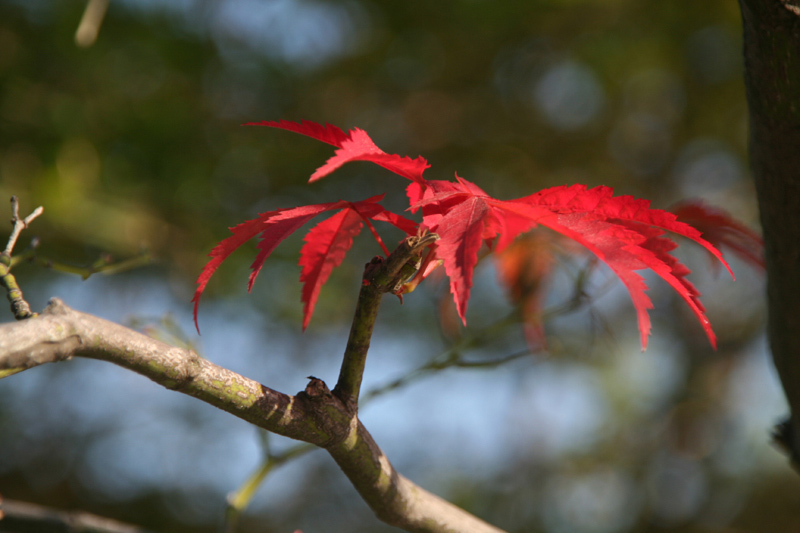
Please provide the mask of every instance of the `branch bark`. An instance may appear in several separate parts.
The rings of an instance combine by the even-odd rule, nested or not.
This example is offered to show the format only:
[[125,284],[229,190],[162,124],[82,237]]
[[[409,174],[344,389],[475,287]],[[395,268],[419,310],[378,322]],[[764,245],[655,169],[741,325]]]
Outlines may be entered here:
[[422,236],[406,238],[385,260],[379,256],[366,265],[355,313],[338,380],[333,392],[353,414],[357,414],[360,389],[373,330],[381,299],[385,293],[396,293],[408,279],[414,275],[420,268],[421,251],[439,238],[436,234],[427,234]]
[[54,509],[24,502],[0,499],[0,531],[13,532],[35,531],[39,533],[151,533],[150,531],[134,526],[80,511],[67,511]]
[[171,346],[109,321],[71,309],[58,299],[53,299],[41,315],[18,322],[0,325],[0,376],[44,364],[68,360],[73,357],[86,357],[110,362],[139,373],[168,388],[197,398],[269,431],[325,448],[331,455],[378,517],[384,521],[407,531],[433,533],[448,532],[497,533],[501,531],[416,485],[396,471],[361,422],[321,380],[312,377],[305,390],[293,396],[278,392],[200,357],[192,351]]
[[795,465],[800,465],[800,334],[800,203],[800,3],[796,0],[740,0],[743,21],[746,89],[750,116],[750,159],[758,196],[765,247],[769,323],[768,334],[774,362],[791,409],[790,419],[778,428],[777,439],[789,450]]

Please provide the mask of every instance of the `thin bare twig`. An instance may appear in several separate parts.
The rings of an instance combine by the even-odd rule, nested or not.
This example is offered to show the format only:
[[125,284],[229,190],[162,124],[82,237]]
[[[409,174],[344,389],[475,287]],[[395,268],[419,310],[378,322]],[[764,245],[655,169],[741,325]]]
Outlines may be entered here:
[[29,215],[21,220],[19,216],[19,203],[16,196],[11,196],[11,203],[12,216],[11,221],[13,227],[5,249],[0,255],[0,284],[6,291],[15,319],[20,320],[37,316],[32,311],[27,301],[23,299],[23,294],[15,278],[11,273],[11,254],[18,238],[23,229],[27,228],[30,223],[43,212],[43,207],[38,207]]
[[23,219],[20,219],[19,214],[19,204],[17,196],[12,196],[11,199],[12,217],[11,221],[13,228],[5,249],[2,253],[4,255],[10,256],[12,252],[21,231],[27,228],[32,221],[43,213],[43,207],[41,206],[37,207],[32,213]]
[[88,0],[85,10],[75,35],[75,41],[77,45],[83,48],[87,48],[93,45],[97,38],[109,4],[109,0]]
[[247,508],[258,489],[263,483],[269,473],[283,464],[319,448],[308,443],[297,444],[277,454],[272,452],[269,445],[269,433],[265,432],[264,437],[265,458],[260,466],[248,478],[239,489],[229,494],[227,500],[228,505],[225,514],[225,533],[234,533],[242,512]]

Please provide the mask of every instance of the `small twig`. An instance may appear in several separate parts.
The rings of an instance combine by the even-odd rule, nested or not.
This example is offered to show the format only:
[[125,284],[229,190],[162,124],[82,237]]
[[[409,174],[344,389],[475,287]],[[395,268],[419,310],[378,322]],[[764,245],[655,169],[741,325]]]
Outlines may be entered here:
[[88,0],[85,10],[75,35],[75,41],[77,45],[83,48],[87,48],[94,44],[97,38],[109,4],[109,0]]
[[87,266],[77,266],[42,258],[33,253],[29,254],[29,259],[43,267],[68,274],[74,274],[80,276],[84,281],[95,274],[108,275],[112,275],[151,264],[153,261],[153,256],[148,250],[144,250],[139,254],[133,257],[114,263],[109,254],[104,254],[95,262]]
[[783,7],[794,14],[800,16],[800,6],[794,5],[789,3],[788,0],[779,0],[783,3]]
[[38,315],[32,312],[29,304],[24,300],[22,291],[11,273],[11,254],[19,236],[23,229],[27,228],[30,223],[43,212],[43,207],[38,207],[29,215],[21,220],[19,216],[19,203],[16,196],[12,196],[11,201],[12,219],[11,217],[12,230],[5,249],[0,255],[0,284],[6,291],[15,319],[20,320]]
[[12,217],[11,222],[13,228],[6,247],[2,254],[5,255],[10,256],[12,252],[21,231],[26,228],[32,221],[43,213],[43,207],[41,206],[37,207],[32,213],[23,219],[19,219],[19,204],[17,196],[12,196],[11,199]]
[[85,281],[94,274],[112,275],[148,265],[154,262],[153,254],[147,249],[143,250],[137,255],[114,263],[110,254],[103,254],[94,262],[87,266],[80,266],[57,261],[41,256],[37,253],[38,239],[34,239],[26,249],[11,258],[10,268],[14,268],[18,264],[25,262],[32,262],[44,268],[68,274],[78,275]]
[[247,508],[267,475],[276,468],[289,461],[317,449],[317,447],[308,443],[297,444],[278,454],[271,453],[267,442],[265,446],[266,455],[264,460],[258,468],[243,484],[238,490],[229,494],[227,500],[228,505],[225,514],[225,533],[233,533],[236,529],[241,513]]
[[360,389],[373,329],[381,299],[384,293],[395,293],[419,269],[422,250],[440,238],[435,233],[406,238],[387,258],[377,257],[366,265],[355,313],[338,380],[333,392],[345,405],[354,416],[357,412]]
[[370,390],[362,396],[361,402],[362,406],[382,395],[395,390],[427,375],[450,368],[476,369],[481,368],[494,368],[499,367],[507,363],[530,355],[530,351],[526,349],[498,358],[471,361],[465,359],[457,352],[449,351],[434,358],[413,370],[383,385]]

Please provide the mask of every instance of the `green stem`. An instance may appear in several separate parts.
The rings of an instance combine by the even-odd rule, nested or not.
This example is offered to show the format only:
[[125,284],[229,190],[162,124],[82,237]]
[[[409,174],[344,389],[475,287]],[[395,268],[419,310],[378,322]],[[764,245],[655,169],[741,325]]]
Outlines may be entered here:
[[275,455],[269,454],[259,467],[236,492],[230,495],[228,499],[228,508],[226,512],[226,531],[232,533],[235,529],[240,515],[249,505],[267,475],[279,466],[295,458],[317,449],[316,446],[307,443],[303,443],[294,446],[282,453]]

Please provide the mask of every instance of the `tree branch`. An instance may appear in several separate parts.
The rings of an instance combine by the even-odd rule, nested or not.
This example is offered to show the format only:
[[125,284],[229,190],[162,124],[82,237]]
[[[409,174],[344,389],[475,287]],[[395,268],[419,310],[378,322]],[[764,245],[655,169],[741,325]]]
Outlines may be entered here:
[[283,394],[201,358],[191,350],[176,348],[109,321],[71,309],[58,299],[54,299],[42,314],[28,320],[0,325],[0,376],[52,362],[63,361],[78,356],[107,361],[142,374],[165,387],[197,398],[269,431],[325,448],[331,455],[378,517],[388,523],[409,531],[432,533],[446,532],[497,533],[501,531],[416,485],[396,471],[363,425],[320,379],[312,378],[305,390],[294,396]]
[[173,347],[115,323],[71,309],[58,299],[52,300],[41,316],[17,323],[0,325],[0,370],[24,370],[41,364],[62,361],[78,356],[108,361],[141,374],[169,389],[193,396],[272,432],[319,445],[323,445],[332,440],[333,436],[306,423],[315,408],[304,396],[291,396],[277,392],[200,357],[191,350]]
[[41,506],[25,502],[0,499],[0,531],[16,532],[29,531],[35,531],[39,533],[148,533],[146,529],[80,511],[64,511]]
[[38,207],[29,215],[22,220],[19,216],[19,204],[16,195],[10,198],[12,213],[11,223],[13,228],[8,240],[6,247],[0,255],[0,285],[6,290],[8,299],[11,305],[11,309],[16,319],[20,320],[34,316],[27,301],[23,299],[23,294],[10,270],[12,264],[11,255],[17,240],[22,230],[43,212],[43,207]]
[[[354,415],[357,411],[359,394],[364,370],[373,330],[379,307],[383,294],[379,287],[368,281],[365,274],[364,283],[360,291],[353,320],[338,379],[334,392],[343,402]],[[367,265],[366,272],[377,263],[372,262]]]
[[750,159],[758,196],[764,240],[767,272],[768,334],[773,358],[791,409],[790,421],[777,427],[776,437],[789,452],[796,466],[800,466],[800,337],[797,333],[800,329],[800,150],[800,11],[795,0],[740,0],[744,32],[745,78],[750,118]]
[[376,257],[366,265],[355,313],[338,380],[333,392],[353,414],[357,413],[359,394],[371,338],[381,299],[384,293],[398,291],[403,284],[418,271],[420,264],[420,255],[423,249],[437,240],[438,236],[434,234],[427,234],[422,236],[406,238],[385,260],[381,257]]

